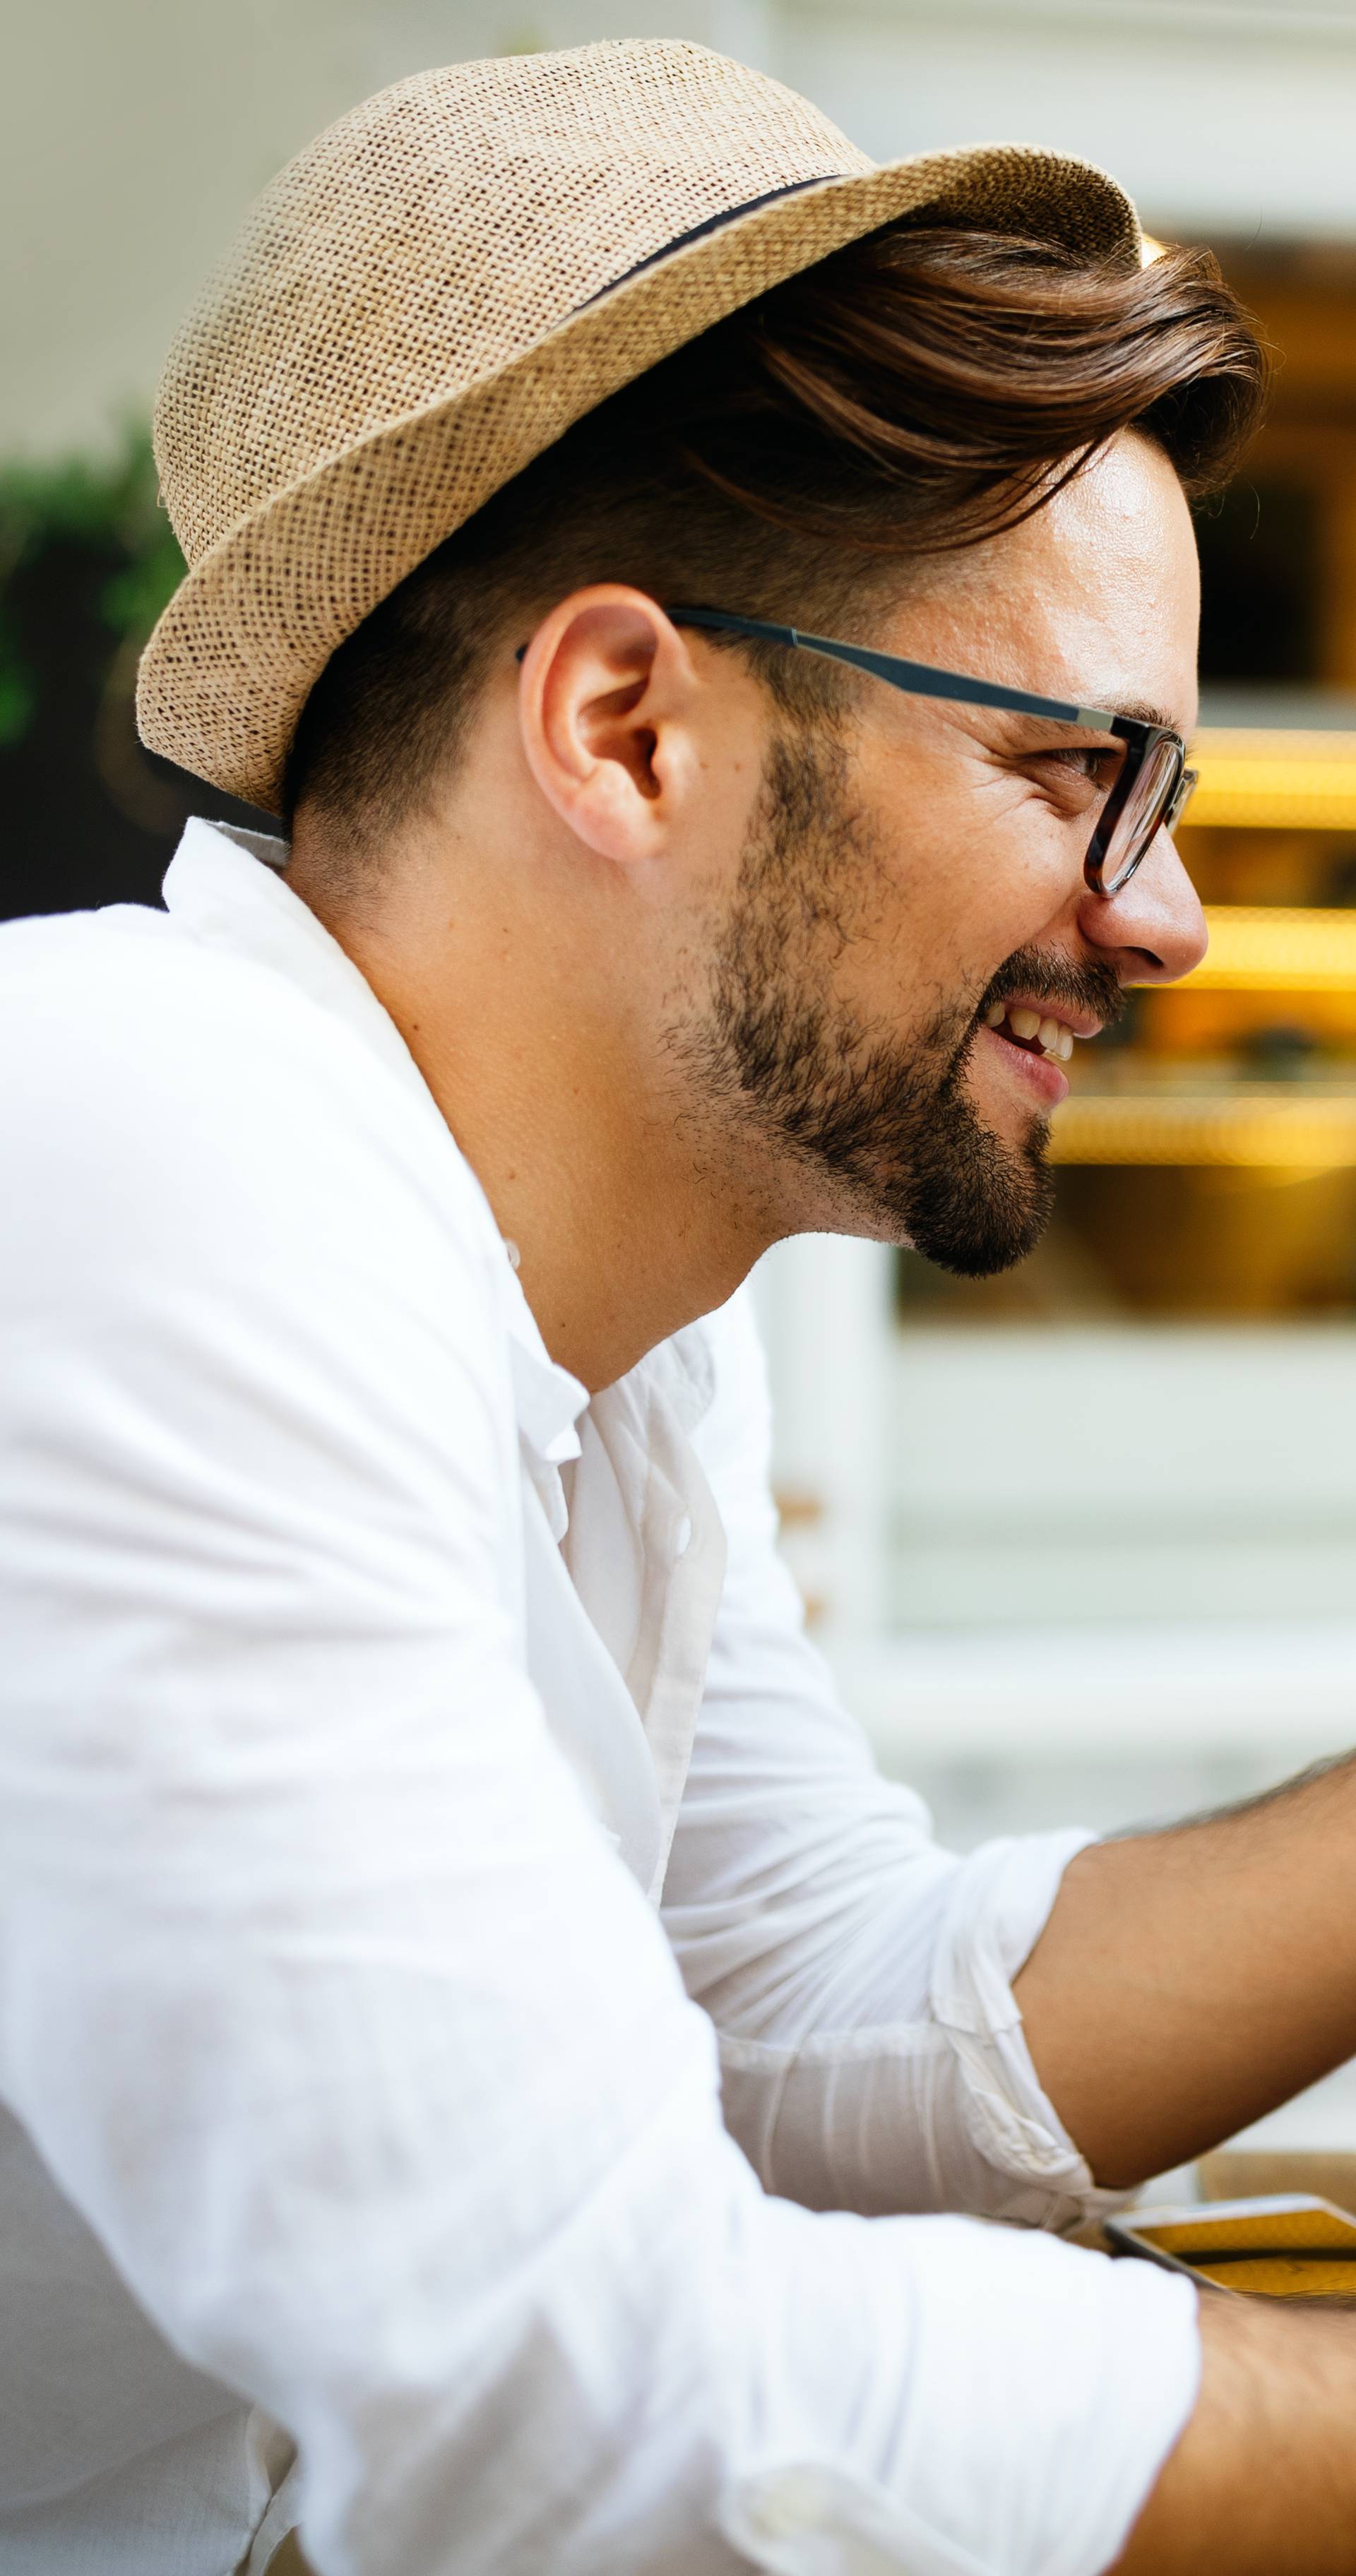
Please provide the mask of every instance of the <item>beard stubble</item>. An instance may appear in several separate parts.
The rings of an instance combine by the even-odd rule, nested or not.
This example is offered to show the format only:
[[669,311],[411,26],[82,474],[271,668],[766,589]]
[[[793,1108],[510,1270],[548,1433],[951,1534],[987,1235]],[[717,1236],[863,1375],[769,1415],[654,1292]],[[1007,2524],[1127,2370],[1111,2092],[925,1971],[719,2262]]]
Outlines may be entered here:
[[868,1022],[833,992],[833,964],[852,944],[869,938],[883,871],[867,820],[850,803],[845,755],[836,736],[777,733],[771,742],[759,805],[742,858],[735,896],[715,941],[707,1007],[683,1048],[719,1113],[755,1130],[763,1148],[826,1187],[841,1230],[910,1245],[942,1269],[968,1278],[992,1275],[1025,1258],[1038,1242],[1051,1214],[1055,1183],[1046,1159],[1048,1119],[1034,1111],[1019,1143],[1007,1144],[982,1122],[965,1084],[985,1009],[1008,993],[1034,990],[1114,1020],[1121,1008],[1119,985],[1110,967],[1074,968],[1028,949],[1010,957],[978,998],[942,1003],[913,1039]]

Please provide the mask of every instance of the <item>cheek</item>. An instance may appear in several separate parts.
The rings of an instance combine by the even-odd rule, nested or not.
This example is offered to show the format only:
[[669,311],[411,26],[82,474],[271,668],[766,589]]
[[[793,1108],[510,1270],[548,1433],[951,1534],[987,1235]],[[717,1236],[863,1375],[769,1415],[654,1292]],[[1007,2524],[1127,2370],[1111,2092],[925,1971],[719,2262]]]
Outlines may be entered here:
[[1083,893],[1082,865],[1088,827],[1054,815],[1030,782],[986,773],[963,795],[939,794],[929,814],[918,808],[911,829],[894,831],[888,862],[882,871],[874,934],[878,976],[894,977],[894,991],[916,991],[922,1013],[967,994],[973,1002],[1008,956],[1046,941],[1075,915]]
[[989,772],[978,785],[968,804],[965,830],[952,843],[956,886],[963,884],[972,892],[975,904],[996,919],[1003,915],[1028,928],[1058,917],[1083,886],[1083,859],[1096,821],[1097,795],[1077,786],[1056,798],[1032,776]]

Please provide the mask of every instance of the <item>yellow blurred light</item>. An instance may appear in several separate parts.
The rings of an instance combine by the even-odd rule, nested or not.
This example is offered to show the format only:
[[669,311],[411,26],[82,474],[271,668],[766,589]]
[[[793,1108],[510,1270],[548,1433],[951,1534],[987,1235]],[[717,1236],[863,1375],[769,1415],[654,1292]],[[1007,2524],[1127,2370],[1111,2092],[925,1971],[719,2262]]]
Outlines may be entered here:
[[1204,962],[1175,989],[1188,991],[1356,994],[1356,911],[1309,908],[1224,906],[1205,909],[1211,944]]
[[1151,234],[1143,232],[1141,236],[1141,267],[1147,267],[1165,254],[1167,245]]
[[1185,817],[1192,828],[1356,829],[1356,731],[1217,728],[1202,730],[1192,748],[1192,762],[1199,772],[1199,782]]
[[1348,1096],[1278,1098],[1274,1092],[1242,1091],[1224,1096],[1163,1098],[1123,1095],[1073,1094],[1053,1116],[1051,1134],[1051,1160],[1061,1164],[1200,1166],[1304,1169],[1315,1174],[1356,1166],[1356,1092]]

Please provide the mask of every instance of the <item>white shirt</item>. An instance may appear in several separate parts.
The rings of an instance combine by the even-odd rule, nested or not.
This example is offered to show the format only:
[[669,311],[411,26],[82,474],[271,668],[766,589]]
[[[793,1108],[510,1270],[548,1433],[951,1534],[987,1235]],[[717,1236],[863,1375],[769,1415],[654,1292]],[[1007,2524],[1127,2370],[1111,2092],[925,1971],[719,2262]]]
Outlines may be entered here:
[[167,878],[168,917],[130,908],[0,930],[0,2100],[0,2563],[7,2576],[215,2576],[264,2558],[300,2500],[306,2549],[329,2576],[723,2576],[748,2563],[789,2576],[1092,2576],[1112,2559],[1194,2400],[1199,2357],[1190,2284],[942,2210],[1059,2226],[1096,2201],[1085,2169],[1036,2082],[1010,1989],[1080,1835],[994,1843],[963,1862],[937,1849],[920,1802],[879,1777],[811,1645],[774,1544],[762,1367],[744,1300],[684,1332],[595,1399],[548,1357],[480,1188],[371,988],[276,873],[280,847],[194,823]]

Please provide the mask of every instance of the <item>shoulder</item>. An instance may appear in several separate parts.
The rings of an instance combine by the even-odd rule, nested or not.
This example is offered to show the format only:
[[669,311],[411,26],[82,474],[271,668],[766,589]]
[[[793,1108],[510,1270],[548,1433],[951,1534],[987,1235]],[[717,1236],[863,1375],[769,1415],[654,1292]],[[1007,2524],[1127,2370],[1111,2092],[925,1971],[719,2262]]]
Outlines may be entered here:
[[[0,1041],[12,1071],[32,1068],[24,1087],[39,1108],[78,1096],[87,1115],[97,1115],[96,1073],[110,1082],[118,1102],[146,1093],[168,1121],[187,1093],[199,1110],[213,1092],[247,1118],[262,1096],[286,1119],[289,1098],[278,1085],[285,1069],[304,1087],[381,1066],[355,1033],[276,967],[203,943],[165,914],[121,905],[104,911],[10,923],[0,929]],[[379,1096],[392,1089],[388,1075],[374,1085]]]
[[399,1286],[402,1302],[436,1303],[455,1274],[460,1302],[489,1293],[498,1240],[482,1191],[416,1076],[404,1083],[358,1032],[267,964],[211,950],[165,916],[122,906],[108,912],[9,924],[0,934],[0,1225],[22,1268],[102,1267],[230,1277],[290,1269],[297,1295],[318,1294],[327,1277]]
[[[59,1105],[69,1091],[82,1094],[91,1109],[89,1074],[96,1069],[111,1080],[120,1099],[155,1077],[167,1115],[185,1085],[196,1090],[228,1070],[243,1103],[283,1060],[299,1064],[331,1054],[344,1033],[273,969],[201,943],[167,915],[130,905],[100,911],[11,922],[0,928],[0,1043],[12,1068],[20,1058],[30,1064],[29,1096]],[[178,1080],[166,1079],[169,1066],[178,1068]]]

